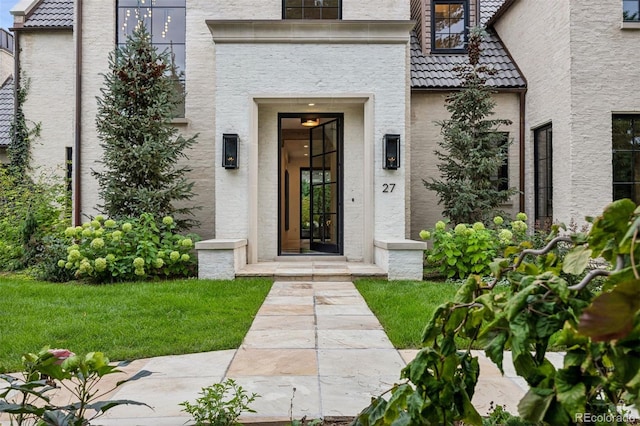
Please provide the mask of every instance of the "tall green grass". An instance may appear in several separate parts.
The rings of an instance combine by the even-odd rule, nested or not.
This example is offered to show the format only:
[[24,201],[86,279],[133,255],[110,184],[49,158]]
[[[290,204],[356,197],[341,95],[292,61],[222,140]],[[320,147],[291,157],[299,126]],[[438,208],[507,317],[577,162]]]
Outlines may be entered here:
[[173,354],[182,354],[236,348],[240,345],[271,286],[271,279],[241,279],[233,281],[189,280],[130,283],[95,286],[75,283],[61,284],[34,281],[13,276],[0,277],[0,372],[15,371],[21,369],[21,355],[26,352],[35,352],[45,346],[69,349],[78,354],[93,351],[101,351],[112,360],[127,360]]

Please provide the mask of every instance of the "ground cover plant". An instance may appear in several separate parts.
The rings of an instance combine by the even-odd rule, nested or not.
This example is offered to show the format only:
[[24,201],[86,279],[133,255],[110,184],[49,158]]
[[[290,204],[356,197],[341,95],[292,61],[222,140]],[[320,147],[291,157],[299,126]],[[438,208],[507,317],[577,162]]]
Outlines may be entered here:
[[[479,360],[470,351],[475,342],[483,348],[490,359],[502,370],[504,350],[511,350],[515,371],[531,387],[518,405],[519,415],[528,422],[558,425],[584,424],[586,418],[603,418],[609,424],[626,424],[626,406],[640,404],[640,271],[636,259],[640,258],[640,208],[627,198],[610,204],[598,218],[588,218],[593,223],[589,233],[577,233],[554,237],[543,249],[537,250],[515,245],[505,251],[506,258],[494,261],[491,266],[495,281],[486,284],[479,276],[470,276],[452,300],[439,306],[428,322],[422,336],[423,348],[402,371],[401,376],[406,381],[393,387],[390,398],[377,397],[359,416],[357,425],[426,424],[482,424],[482,419],[471,403],[479,375]],[[566,347],[563,366],[557,369],[545,356],[553,338]],[[609,262],[610,268],[587,269],[595,258]],[[470,340],[466,348],[458,348],[455,340],[461,336]],[[593,291],[592,281],[601,278],[602,290]],[[496,292],[500,278],[506,278],[510,284]],[[561,251],[553,250],[560,243],[569,245],[569,249]]]
[[233,281],[187,280],[152,282],[139,282],[97,286],[74,284],[56,284],[9,276],[0,276],[0,321],[2,325],[0,336],[0,372],[17,371],[21,368],[21,355],[45,346],[73,348],[76,353],[95,351],[107,352],[113,360],[125,360],[156,356],[237,348],[241,342],[271,286],[271,281],[266,279],[240,279]]
[[379,320],[394,347],[404,349],[422,347],[422,330],[424,325],[439,305],[453,299],[457,290],[460,286],[450,282],[432,282],[398,281],[391,283],[385,280],[373,279],[359,279],[353,283],[364,298],[369,307]]

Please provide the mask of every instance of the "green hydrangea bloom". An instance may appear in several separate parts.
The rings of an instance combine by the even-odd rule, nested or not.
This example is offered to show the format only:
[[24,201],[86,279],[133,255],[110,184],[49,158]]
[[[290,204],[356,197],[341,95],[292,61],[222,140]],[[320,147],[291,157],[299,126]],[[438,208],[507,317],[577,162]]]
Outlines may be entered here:
[[81,259],[81,254],[79,250],[75,249],[76,250],[71,250],[68,255],[67,260],[71,262],[74,262]]
[[101,238],[96,238],[92,240],[90,244],[91,248],[98,250],[104,248],[105,244],[103,239]]
[[435,229],[439,231],[443,231],[446,227],[446,225],[444,221],[438,221],[435,226]]
[[122,235],[122,231],[118,230],[115,230],[111,235],[113,241],[116,242],[120,241],[121,238],[123,234]]
[[61,268],[65,267],[66,263],[67,263],[66,261],[61,259],[61,260],[58,261],[57,266]]
[[69,253],[73,250],[79,250],[79,246],[76,244],[74,244],[72,245],[67,248],[67,252]]
[[109,253],[108,255],[107,253],[106,259],[109,263],[113,263],[116,259],[115,255],[111,253]]
[[97,229],[101,227],[101,222],[97,221],[99,220],[94,220],[92,221],[91,222],[91,226],[95,229]]
[[521,233],[525,232],[528,228],[527,224],[524,222],[520,220],[515,220],[517,221],[512,222],[511,226],[513,230],[513,231]]
[[173,224],[174,222],[173,218],[170,216],[165,216],[162,220],[163,224],[169,226]]
[[172,251],[170,254],[170,259],[173,261],[177,261],[180,257],[180,253],[177,251]]
[[94,262],[95,269],[97,272],[101,272],[105,270],[107,266],[107,262],[105,258],[99,257],[100,258],[96,258]]
[[144,267],[145,262],[143,258],[139,257],[138,257],[133,260],[133,265],[136,269]]
[[146,275],[145,274],[145,272],[144,268],[136,268],[134,271],[135,275],[142,276]]
[[465,224],[459,224],[454,228],[454,232],[458,235],[462,235],[466,233],[466,230],[467,228]]
[[191,239],[189,238],[185,238],[181,240],[180,244],[182,247],[189,248],[193,246],[193,243]]
[[480,231],[485,229],[485,227],[483,223],[479,222],[475,222],[472,227],[476,231]]
[[76,234],[76,228],[74,227],[67,227],[64,233],[66,237],[74,237]]
[[68,262],[64,265],[65,269],[70,270],[73,268],[73,264],[72,262]]
[[103,228],[99,228],[94,231],[94,236],[99,237],[100,237],[104,234],[104,230]]
[[111,219],[109,219],[105,221],[104,226],[108,228],[113,228],[117,225],[115,221]]
[[157,257],[161,259],[164,259],[165,255],[165,252],[162,250],[161,250],[157,253]]
[[164,260],[161,258],[156,258],[154,262],[154,267],[160,269],[158,268],[162,268],[164,265]]
[[511,242],[513,237],[513,233],[510,230],[506,229],[502,229],[499,233],[498,235],[499,239],[502,244],[507,244]]
[[425,230],[421,230],[419,234],[420,238],[424,240],[428,240],[431,238],[431,234],[429,231]]
[[101,222],[100,223],[104,221],[104,216],[102,215],[98,215],[95,217],[95,221]]
[[503,224],[504,223],[504,219],[500,216],[495,216],[493,220],[494,224],[499,226]]
[[527,221],[528,217],[527,216],[524,212],[520,212],[516,214],[516,219],[520,221]]
[[190,260],[190,258],[189,254],[185,254],[187,253],[181,255],[181,261],[186,262]]
[[82,236],[88,238],[93,236],[93,230],[89,228],[87,228],[82,231]]
[[130,232],[132,230],[132,226],[131,223],[125,222],[126,223],[122,224],[122,230],[125,232]]
[[85,229],[89,228],[91,225],[91,223],[90,222],[86,222],[82,224],[82,228]]

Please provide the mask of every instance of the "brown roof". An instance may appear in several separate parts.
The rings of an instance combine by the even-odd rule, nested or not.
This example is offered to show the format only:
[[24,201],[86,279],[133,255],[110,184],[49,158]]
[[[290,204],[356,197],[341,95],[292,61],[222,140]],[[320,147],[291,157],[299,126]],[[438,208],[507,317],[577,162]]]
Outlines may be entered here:
[[10,141],[10,131],[14,113],[14,85],[13,78],[9,77],[0,87],[0,147],[5,147],[9,145]]
[[74,20],[74,0],[43,0],[28,14],[22,28],[72,28]]
[[[462,63],[468,62],[468,56],[464,54],[438,54],[424,55],[416,35],[412,33],[411,42],[411,80],[412,88],[423,89],[442,89],[457,88],[461,86],[461,82],[454,71],[455,66]],[[487,78],[487,85],[496,88],[522,88],[526,87],[525,81],[494,31],[488,28],[487,35],[481,46],[482,52],[480,62],[489,65],[492,69],[496,70],[496,74]]]

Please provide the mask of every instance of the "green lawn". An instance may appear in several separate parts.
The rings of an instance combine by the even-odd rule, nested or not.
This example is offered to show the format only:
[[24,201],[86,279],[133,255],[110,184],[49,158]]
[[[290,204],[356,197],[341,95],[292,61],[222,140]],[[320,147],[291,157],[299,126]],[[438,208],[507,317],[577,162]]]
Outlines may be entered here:
[[405,281],[389,282],[381,280],[367,279],[362,279],[355,282],[356,286],[373,312],[378,318],[394,346],[403,349],[420,347],[422,333],[427,322],[437,306],[447,301],[452,300],[459,286],[451,283],[439,282],[427,282]]
[[17,371],[20,367],[21,355],[26,352],[36,352],[46,345],[55,348],[66,348],[78,353],[101,350],[112,360],[127,360],[146,357],[238,348],[271,286],[271,279],[244,279],[232,281],[190,280],[117,284],[112,285],[58,284],[34,281],[13,276],[0,277],[0,372]]

